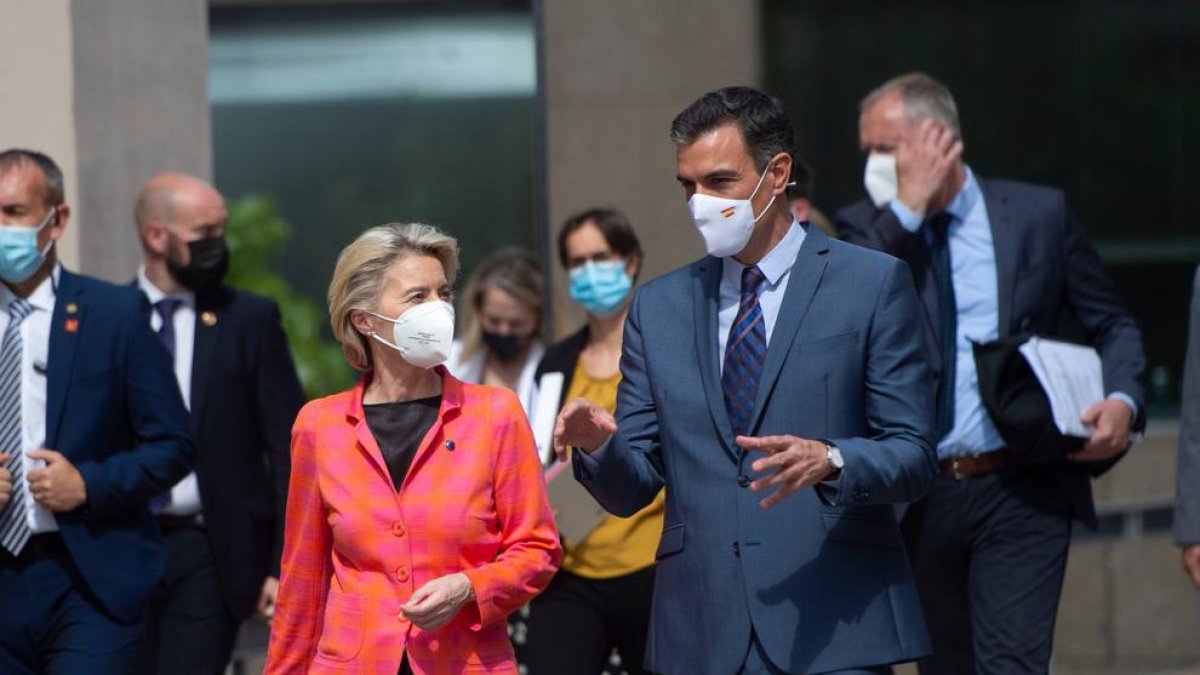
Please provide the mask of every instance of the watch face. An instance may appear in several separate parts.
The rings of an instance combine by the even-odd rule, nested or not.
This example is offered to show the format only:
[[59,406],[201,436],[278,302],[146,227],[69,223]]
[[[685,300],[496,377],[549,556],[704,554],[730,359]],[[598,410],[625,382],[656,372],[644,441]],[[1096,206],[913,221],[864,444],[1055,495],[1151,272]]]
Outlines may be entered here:
[[830,445],[827,454],[827,456],[830,462],[835,469],[842,469],[844,465],[844,461],[839,449]]

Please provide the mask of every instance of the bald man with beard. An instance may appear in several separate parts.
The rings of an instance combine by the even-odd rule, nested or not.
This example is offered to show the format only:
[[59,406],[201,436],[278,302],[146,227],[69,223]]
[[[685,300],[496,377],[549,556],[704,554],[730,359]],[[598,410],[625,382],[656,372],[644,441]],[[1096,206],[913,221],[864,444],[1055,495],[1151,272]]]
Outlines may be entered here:
[[167,547],[166,573],[148,608],[145,671],[159,673],[222,673],[229,662],[240,622],[254,614],[269,618],[278,584],[284,510],[289,469],[290,428],[304,398],[281,324],[279,309],[274,301],[223,285],[230,259],[225,241],[227,211],[221,195],[203,180],[182,174],[164,172],[149,181],[138,198],[135,215],[144,259],[136,281],[154,308],[150,324],[173,358],[175,375],[190,413],[192,434],[197,448],[195,470],[166,493],[155,498],[151,505]]

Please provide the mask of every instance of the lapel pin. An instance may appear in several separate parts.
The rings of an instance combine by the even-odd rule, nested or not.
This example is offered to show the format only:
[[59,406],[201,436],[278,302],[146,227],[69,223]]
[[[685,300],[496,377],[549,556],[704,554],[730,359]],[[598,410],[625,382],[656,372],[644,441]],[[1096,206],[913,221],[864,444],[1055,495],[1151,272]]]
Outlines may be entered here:
[[67,314],[76,314],[78,311],[78,307],[76,303],[70,302],[65,306],[65,310]]
[[445,448],[449,451],[454,451],[456,448],[456,443],[452,440],[446,440],[444,444]]
[[210,327],[215,325],[217,322],[217,317],[215,313],[211,311],[204,311],[201,315],[201,320],[204,326]]
[[65,321],[64,329],[68,333],[78,333],[79,324],[78,320],[74,318],[70,318]]

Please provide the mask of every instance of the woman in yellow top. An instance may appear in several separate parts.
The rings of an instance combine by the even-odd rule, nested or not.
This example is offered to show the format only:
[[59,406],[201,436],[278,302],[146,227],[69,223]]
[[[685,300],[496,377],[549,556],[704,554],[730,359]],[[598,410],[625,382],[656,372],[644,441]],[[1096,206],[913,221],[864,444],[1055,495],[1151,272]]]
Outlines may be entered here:
[[[603,673],[615,646],[624,671],[632,675],[647,672],[642,669],[649,621],[656,548],[661,534],[664,514],[663,492],[648,507],[629,518],[610,516],[579,542],[565,541],[565,556],[560,570],[543,593],[530,603],[526,643],[518,656],[531,675],[586,675]],[[537,371],[538,381],[547,373],[563,373],[563,396],[558,404],[582,396],[611,411],[615,410],[624,324],[634,279],[640,270],[642,251],[637,238],[625,215],[610,209],[594,209],[573,216],[565,222],[557,240],[560,261],[569,274],[571,297],[588,312],[587,323],[579,332],[549,347]]]

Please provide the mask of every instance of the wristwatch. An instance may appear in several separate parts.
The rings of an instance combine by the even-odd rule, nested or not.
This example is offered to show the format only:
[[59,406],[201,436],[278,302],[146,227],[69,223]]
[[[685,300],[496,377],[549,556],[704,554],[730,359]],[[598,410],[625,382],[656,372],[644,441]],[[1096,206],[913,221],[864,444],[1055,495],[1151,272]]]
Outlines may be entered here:
[[827,449],[826,458],[833,470],[827,479],[837,477],[843,468],[845,463],[842,454],[838,448],[832,444],[826,443]]

